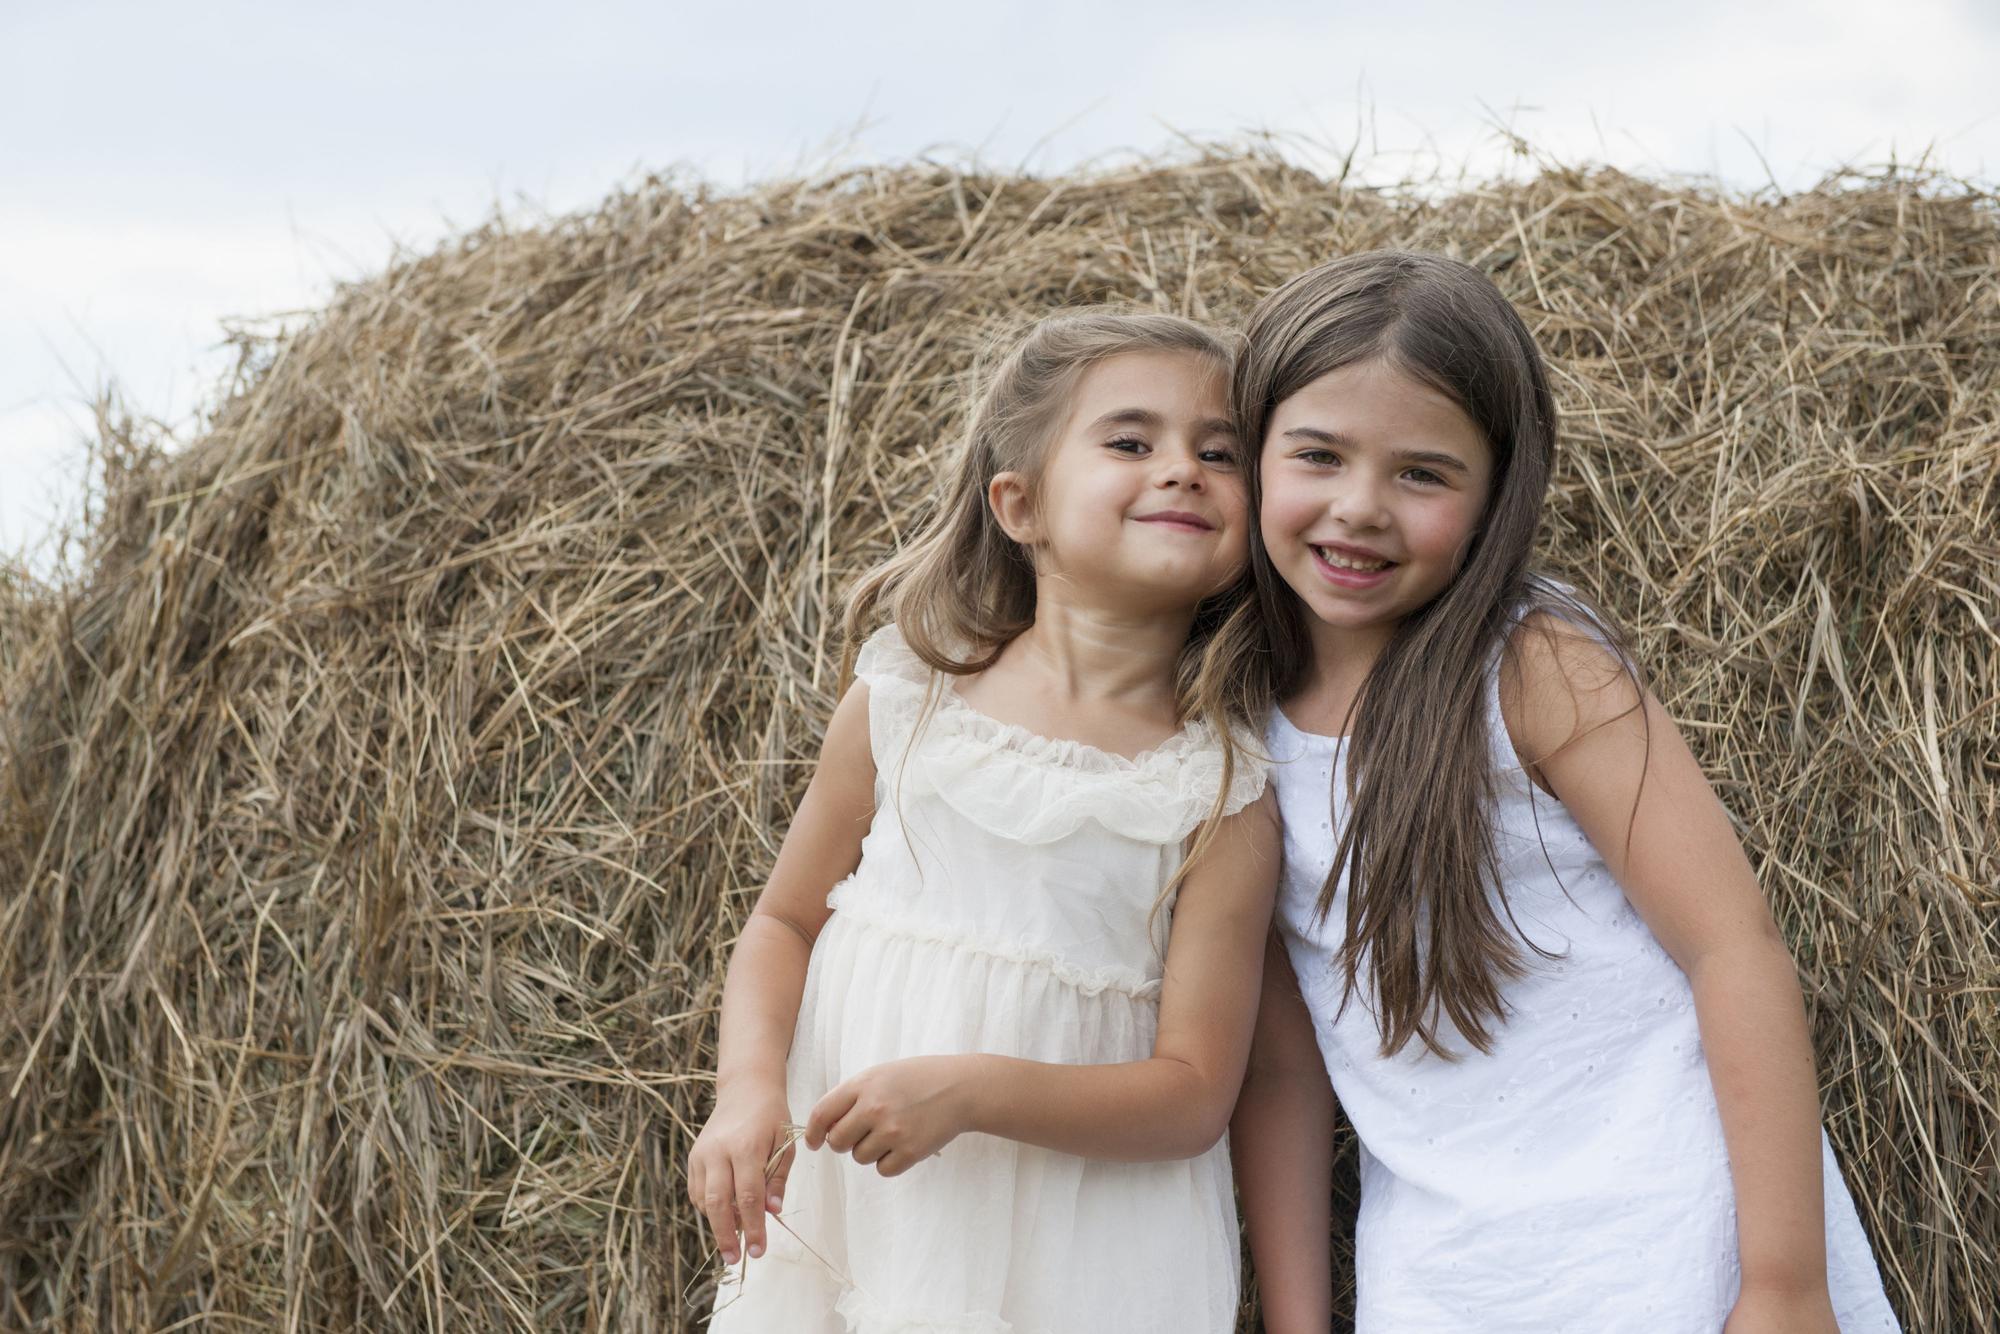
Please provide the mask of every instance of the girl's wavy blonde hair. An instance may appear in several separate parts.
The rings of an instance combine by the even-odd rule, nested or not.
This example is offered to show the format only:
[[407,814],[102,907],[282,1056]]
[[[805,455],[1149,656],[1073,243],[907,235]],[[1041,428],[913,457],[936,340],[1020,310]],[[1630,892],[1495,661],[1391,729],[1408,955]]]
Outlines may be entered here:
[[[1185,353],[1208,363],[1226,384],[1234,366],[1235,344],[1216,332],[1182,316],[1088,307],[1050,315],[1025,328],[978,379],[966,434],[935,509],[910,544],[863,576],[849,595],[843,618],[847,674],[862,640],[883,619],[893,620],[911,650],[934,674],[926,707],[912,735],[918,734],[938,700],[942,677],[973,675],[993,665],[1006,645],[1034,623],[1038,599],[1032,554],[1000,527],[988,501],[989,484],[1003,471],[1025,476],[1031,496],[1038,496],[1046,459],[1083,375],[1095,364],[1123,354],[1151,352]],[[1222,739],[1224,776],[1211,812],[1193,837],[1183,870],[1207,847],[1222,814],[1239,759],[1238,727],[1252,721],[1241,697],[1223,688],[1197,692],[1205,645],[1232,610],[1249,596],[1248,572],[1226,590],[1203,600],[1175,666],[1176,720],[1185,723],[1197,715]],[[1179,887],[1179,872],[1162,895],[1163,902]]]

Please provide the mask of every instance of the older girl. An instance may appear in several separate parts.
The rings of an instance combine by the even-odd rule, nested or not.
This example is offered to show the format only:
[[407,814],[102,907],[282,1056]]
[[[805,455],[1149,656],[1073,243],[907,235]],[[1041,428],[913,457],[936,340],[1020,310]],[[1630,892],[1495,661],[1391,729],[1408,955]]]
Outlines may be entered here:
[[1361,1334],[1454,1330],[1666,1334],[1894,1330],[1869,1248],[1820,1126],[1810,1042],[1793,965],[1723,808],[1602,617],[1529,567],[1549,478],[1556,417],[1540,352],[1512,307],[1478,271],[1440,256],[1373,252],[1324,265],[1271,294],[1253,314],[1235,388],[1260,515],[1252,546],[1261,604],[1216,645],[1244,677],[1270,672],[1269,744],[1285,828],[1279,955],[1269,967],[1257,1054],[1235,1123],[1238,1166],[1269,1329],[1323,1331],[1327,1325],[1326,1204],[1332,1085],[1362,1144],[1355,1289]]

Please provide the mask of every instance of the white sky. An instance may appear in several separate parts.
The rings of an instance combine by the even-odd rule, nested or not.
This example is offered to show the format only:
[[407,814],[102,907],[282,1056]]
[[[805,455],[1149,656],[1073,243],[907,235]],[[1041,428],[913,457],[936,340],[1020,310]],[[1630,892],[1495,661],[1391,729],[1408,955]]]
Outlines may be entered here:
[[681,165],[728,184],[838,161],[900,159],[928,151],[1050,171],[1118,152],[1170,149],[1176,137],[1272,131],[1342,153],[1358,139],[1375,176],[1508,167],[1499,121],[1559,158],[1800,189],[1838,165],[1921,157],[1985,182],[2000,177],[2000,9],[1992,0],[1837,0],[1623,6],[1554,0],[1483,3],[1230,0],[1091,3],[640,3],[636,0],[477,4],[0,0],[0,549],[34,548],[79,499],[90,398],[115,383],[132,409],[184,431],[224,367],[221,321],[316,306],[334,281],[378,270],[399,245],[420,250],[501,208],[517,213],[582,209],[636,173]]

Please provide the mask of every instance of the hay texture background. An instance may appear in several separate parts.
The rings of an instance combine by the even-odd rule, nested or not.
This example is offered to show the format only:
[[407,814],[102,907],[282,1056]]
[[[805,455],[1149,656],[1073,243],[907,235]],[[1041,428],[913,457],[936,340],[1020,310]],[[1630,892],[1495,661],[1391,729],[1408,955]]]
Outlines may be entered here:
[[1233,322],[1277,282],[1333,254],[1387,245],[1444,250],[1491,272],[1548,349],[1567,416],[1547,552],[1633,626],[1646,664],[1732,812],[1804,972],[1829,1125],[1897,1306],[1913,1330],[1996,1329],[1996,883],[2000,883],[2000,220],[1976,189],[1908,175],[1839,178],[1806,195],[1741,197],[1582,171],[1428,197],[1357,190],[1256,154],[1213,153],[1176,164],[1041,180],[911,164],[723,194],[659,180],[548,226],[488,228],[349,288],[289,336],[244,343],[241,375],[204,437],[171,454],[106,419],[107,501],[87,532],[88,570],[56,588],[13,574],[0,585],[0,1325],[55,1329],[688,1329],[713,1286],[678,1167],[708,1105],[714,1014],[725,955],[771,861],[839,686],[838,595],[912,526],[956,428],[961,375],[997,325],[1065,304],[1117,299]]

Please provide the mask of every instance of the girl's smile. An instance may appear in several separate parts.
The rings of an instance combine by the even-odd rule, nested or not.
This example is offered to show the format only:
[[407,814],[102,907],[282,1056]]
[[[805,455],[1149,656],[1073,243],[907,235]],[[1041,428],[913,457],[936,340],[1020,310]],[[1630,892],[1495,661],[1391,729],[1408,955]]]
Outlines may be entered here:
[[1369,588],[1385,579],[1396,563],[1371,550],[1341,542],[1311,544],[1311,549],[1323,575],[1333,583],[1348,588]]
[[1216,526],[1199,515],[1179,510],[1167,510],[1139,516],[1134,521],[1159,524],[1166,528],[1196,534],[1204,534],[1212,532]]

